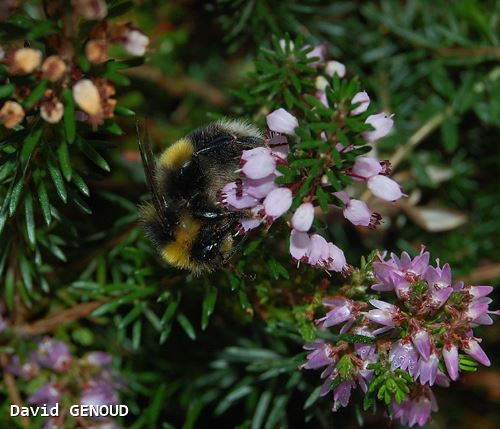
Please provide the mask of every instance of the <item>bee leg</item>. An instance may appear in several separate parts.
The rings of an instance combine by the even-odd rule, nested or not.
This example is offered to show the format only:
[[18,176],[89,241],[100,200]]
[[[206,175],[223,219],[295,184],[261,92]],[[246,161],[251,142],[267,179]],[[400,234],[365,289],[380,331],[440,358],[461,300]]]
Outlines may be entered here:
[[202,231],[193,245],[192,252],[194,259],[195,259],[201,262],[208,263],[213,261],[222,256],[221,251],[221,243],[231,229],[235,226],[237,221],[231,220],[221,225]]
[[241,218],[242,216],[236,212],[232,212],[224,209],[221,209],[210,204],[203,198],[199,197],[190,203],[190,210],[193,217],[201,220],[210,221],[235,220]]

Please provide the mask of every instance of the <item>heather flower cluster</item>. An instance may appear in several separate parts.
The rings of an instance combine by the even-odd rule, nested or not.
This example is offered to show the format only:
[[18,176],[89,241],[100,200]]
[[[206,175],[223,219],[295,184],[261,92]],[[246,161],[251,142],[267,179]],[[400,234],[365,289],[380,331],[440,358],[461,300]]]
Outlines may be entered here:
[[[49,337],[45,337],[35,343],[33,349],[25,356],[21,357],[15,354],[10,355],[5,370],[21,380],[30,381],[29,385],[37,386],[35,390],[29,391],[26,400],[29,405],[52,407],[59,403],[59,416],[47,418],[43,429],[62,428],[70,406],[76,404],[92,406],[109,405],[120,405],[118,393],[126,388],[123,378],[111,368],[112,356],[106,353],[99,351],[90,352],[80,358],[73,357],[66,343]],[[112,417],[90,418],[80,417],[81,426],[91,428],[100,428],[121,429],[120,425]],[[44,380],[41,384],[35,381]]]
[[473,331],[477,326],[493,324],[491,314],[499,315],[499,311],[490,310],[492,286],[468,286],[461,282],[453,283],[450,264],[441,265],[437,260],[435,266],[429,264],[430,255],[423,247],[420,254],[413,259],[404,251],[400,257],[393,254],[388,258],[378,253],[373,266],[373,283],[362,300],[351,299],[346,296],[338,296],[324,300],[323,304],[329,310],[324,317],[317,320],[319,331],[325,332],[332,327],[339,328],[336,341],[318,340],[303,347],[310,351],[303,369],[324,369],[320,377],[325,380],[320,392],[322,396],[333,390],[333,410],[347,406],[352,390],[359,386],[368,398],[375,395],[386,403],[393,418],[410,427],[416,425],[423,426],[438,407],[432,389],[435,384],[447,388],[452,380],[457,380],[461,372],[473,369],[477,363],[489,366],[490,360],[480,345],[481,340]]
[[[355,189],[344,184],[332,186],[329,173],[346,175],[352,182],[364,183],[374,196],[390,202],[396,201],[403,196],[400,186],[390,178],[390,163],[370,156],[353,155],[355,146],[341,139],[334,133],[321,132],[320,137],[329,146],[320,153],[311,151],[304,155],[306,163],[312,159],[325,159],[320,180],[313,181],[306,195],[298,195],[302,185],[310,179],[305,169],[292,183],[282,184],[275,183],[282,175],[281,168],[288,168],[297,154],[295,147],[300,147],[301,139],[296,133],[300,120],[284,108],[279,108],[266,115],[267,133],[266,146],[244,151],[241,158],[240,179],[225,186],[221,191],[221,202],[231,210],[247,210],[247,216],[241,219],[241,231],[246,232],[263,224],[268,226],[278,218],[291,211],[290,254],[298,263],[306,263],[316,268],[348,274],[351,268],[347,263],[342,249],[313,231],[320,204],[318,193],[328,194],[337,204],[328,207],[342,210],[343,216],[354,225],[374,228],[381,222],[381,216],[371,210],[365,202],[353,197]],[[368,146],[389,134],[393,125],[391,117],[383,112],[366,116],[370,101],[368,94],[364,91],[355,94],[347,107],[347,114],[351,116],[365,115],[364,124],[369,130],[358,133],[356,145]],[[320,73],[316,79],[316,98],[327,106],[326,88],[329,84],[323,74],[330,78],[335,74],[342,79],[346,74],[345,66],[335,61],[325,61],[325,47],[319,44],[307,53],[311,66]],[[345,167],[340,163],[326,157],[324,151],[335,150],[339,156],[348,155],[355,160]],[[285,41],[280,41],[283,51],[294,48],[292,41],[287,48]]]
[[[5,128],[11,129],[17,126],[28,116],[40,117],[47,124],[58,124],[69,111],[73,114],[73,102],[77,104],[76,119],[94,126],[99,125],[114,115],[116,103],[114,96],[116,91],[112,76],[102,77],[91,68],[104,65],[108,60],[108,51],[111,44],[121,45],[128,54],[134,56],[144,56],[150,39],[130,24],[116,24],[106,20],[108,9],[105,0],[73,0],[69,2],[47,2],[46,12],[50,14],[51,19],[72,14],[74,19],[61,19],[61,28],[44,39],[45,53],[35,47],[24,47],[20,40],[0,47],[0,62],[6,67],[7,79],[1,96],[8,99],[0,106],[0,121]],[[82,27],[88,32],[84,46],[77,40],[67,35],[81,36]]]

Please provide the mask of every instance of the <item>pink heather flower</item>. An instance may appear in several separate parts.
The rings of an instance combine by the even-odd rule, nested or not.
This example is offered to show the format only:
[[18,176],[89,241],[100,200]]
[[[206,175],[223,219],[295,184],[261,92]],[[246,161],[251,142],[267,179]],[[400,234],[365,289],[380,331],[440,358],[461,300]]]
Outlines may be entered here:
[[270,148],[262,147],[258,147],[244,152],[241,158],[243,162],[242,170],[246,177],[253,179],[262,179],[274,173],[276,165],[276,160],[272,153]]
[[442,352],[443,356],[444,362],[446,366],[448,374],[452,380],[457,380],[459,373],[459,363],[458,350],[455,345],[445,345]]
[[71,357],[67,345],[63,342],[46,337],[39,343],[36,355],[37,360],[40,365],[59,372],[64,372],[68,370],[71,363]]
[[[327,100],[326,92],[324,91],[318,90],[315,95],[318,100],[326,107],[329,107],[328,98]],[[326,140],[325,138],[324,140]]]
[[149,39],[146,35],[141,32],[134,29],[127,32],[125,36],[125,41],[124,39],[123,45],[126,51],[130,54],[134,56],[144,56],[147,48],[149,44]]
[[313,234],[310,238],[311,238],[309,247],[306,253],[307,262],[311,265],[324,265],[329,257],[330,250],[327,241],[321,236],[317,234]]
[[104,352],[98,351],[94,351],[96,352],[91,352],[86,355],[86,361],[91,365],[98,367],[100,367],[108,365],[112,360],[112,356],[109,354]]
[[306,254],[311,244],[311,239],[306,232],[302,232],[292,229],[290,240],[290,245],[289,247],[290,253],[294,259],[300,261],[307,256]]
[[488,295],[493,291],[493,287],[491,286],[471,286],[467,288],[467,290],[475,299],[484,297]]
[[269,174],[271,175],[258,179],[249,179],[245,180],[242,184],[244,192],[249,195],[258,199],[264,198],[273,190],[278,188],[278,186],[275,182],[276,174]]
[[351,110],[350,114],[353,115],[358,115],[364,112],[368,109],[370,101],[370,99],[366,91],[362,91],[355,94],[351,101],[351,104],[355,104],[359,103],[359,105],[353,109]]
[[342,250],[338,247],[332,243],[328,243],[329,253],[329,262],[326,268],[331,271],[337,271],[335,272],[345,273],[349,270],[349,266],[347,264],[345,256]]
[[352,389],[353,389],[357,386],[353,380],[346,380],[341,383],[335,388],[333,392],[334,399],[333,412],[337,411],[341,407],[345,407],[348,405]]
[[346,69],[345,65],[337,61],[328,61],[326,64],[325,68],[325,72],[328,76],[333,77],[334,74],[338,74],[339,78],[343,78],[344,77],[346,73]]
[[326,46],[323,44],[319,44],[315,46],[314,46],[312,50],[306,54],[307,59],[308,58],[316,58],[317,60],[308,64],[313,67],[318,67],[324,63],[326,54]]
[[318,322],[322,322],[322,327],[326,328],[343,323],[345,323],[341,330],[341,333],[345,332],[352,324],[355,320],[357,315],[352,301],[344,298],[340,298],[336,299],[325,299],[322,304],[328,307],[333,307],[333,309],[326,313],[324,317],[318,320]]
[[424,276],[428,268],[430,256],[429,252],[425,252],[425,248],[423,245],[421,248],[420,254],[416,256],[413,261],[407,252],[402,252],[400,259],[395,253],[391,253],[391,258],[388,263],[398,270],[399,274],[400,274],[406,278],[408,277],[411,279],[418,279]]
[[104,382],[98,382],[83,390],[80,400],[80,404],[85,405],[91,406],[110,405],[115,405],[119,403],[118,397],[115,391],[111,385]]
[[431,345],[430,339],[428,333],[425,329],[421,329],[412,336],[413,343],[417,349],[424,360],[428,360],[430,355]]
[[[368,302],[378,309],[371,310],[366,313],[366,317],[373,322],[383,325],[387,328],[391,328],[395,326],[395,320],[398,313],[397,307],[384,301],[373,299]],[[373,332],[376,336],[376,332],[380,333],[382,331],[378,330]],[[384,328],[384,332],[389,329]]]
[[344,217],[352,223],[352,224],[360,226],[374,227],[379,222],[380,218],[370,210],[365,202],[360,200],[351,199],[348,204],[344,207],[343,212]]
[[366,179],[377,175],[382,172],[382,167],[380,163],[377,159],[368,157],[357,157],[351,170],[354,175],[359,176]]
[[384,175],[375,175],[377,176],[370,177],[367,182],[367,186],[372,193],[377,197],[383,199],[387,201],[395,201],[403,196],[401,189],[398,183]]
[[[241,228],[243,232],[247,232],[258,227],[262,224],[263,220],[262,218],[244,218],[239,220]],[[261,208],[262,210],[262,206],[258,206],[260,210]],[[253,208],[252,211],[254,210]]]
[[258,199],[246,193],[245,189],[239,188],[235,181],[227,184],[222,188],[221,193],[221,197],[223,204],[232,208],[240,210],[257,206],[259,203]]
[[289,135],[295,135],[294,129],[298,127],[298,119],[283,108],[279,108],[266,116],[266,120],[269,130]]
[[409,399],[404,400],[399,404],[394,401],[392,404],[393,410],[393,415],[394,419],[399,419],[402,425],[411,427],[416,424],[421,427],[425,425],[429,418],[431,413],[438,410],[437,402],[433,393],[429,387],[425,386],[423,390],[417,396],[411,392],[408,396]]
[[366,131],[362,134],[365,139],[369,142],[373,142],[378,140],[386,136],[391,130],[394,122],[391,117],[386,114],[387,113],[381,113],[368,116],[364,123],[369,124],[375,129],[372,131]]
[[301,368],[308,369],[315,369],[330,365],[336,361],[335,356],[334,349],[332,345],[321,340],[318,340],[312,343],[306,344],[302,347],[306,350],[314,350],[307,355],[307,362],[301,366]]
[[427,360],[420,358],[419,361],[419,365],[417,373],[415,379],[420,378],[420,382],[422,385],[427,383],[431,386],[433,385],[436,379],[438,368],[439,360],[436,354],[432,353]]
[[388,359],[391,364],[391,369],[394,370],[399,368],[403,370],[407,370],[412,376],[417,373],[418,354],[411,342],[407,340],[400,340],[393,344],[390,350]]
[[439,308],[443,306],[453,292],[453,287],[446,287],[441,289],[435,285],[429,287],[431,305],[435,308]]
[[371,211],[365,202],[351,198],[345,191],[332,193],[344,203],[343,214],[345,218],[355,225],[362,226],[366,226],[373,228],[380,222],[381,216],[378,214]]
[[307,232],[311,228],[314,218],[314,208],[313,204],[307,202],[300,205],[297,209],[292,217],[291,221],[292,225],[295,230],[303,232]]
[[61,395],[60,391],[56,387],[54,383],[44,383],[31,395],[27,398],[27,402],[31,404],[40,405],[47,405],[48,407],[52,407],[56,405],[60,401]]
[[484,351],[480,346],[478,340],[474,338],[470,338],[466,340],[466,344],[464,345],[463,350],[477,361],[482,364],[490,367],[491,363],[488,357]]
[[434,286],[438,289],[445,288],[451,286],[452,278],[451,268],[449,264],[445,264],[442,269],[438,267],[435,268],[430,265],[425,273],[425,279],[430,286]]
[[[376,345],[374,344],[355,343],[354,347],[356,352],[361,359],[366,360],[372,355],[376,352]],[[376,338],[366,326],[358,326],[353,329],[354,334],[372,338]]]
[[273,220],[279,217],[289,210],[291,206],[293,198],[291,189],[285,188],[277,188],[272,191],[268,194],[264,200],[263,204],[266,215],[270,217]]

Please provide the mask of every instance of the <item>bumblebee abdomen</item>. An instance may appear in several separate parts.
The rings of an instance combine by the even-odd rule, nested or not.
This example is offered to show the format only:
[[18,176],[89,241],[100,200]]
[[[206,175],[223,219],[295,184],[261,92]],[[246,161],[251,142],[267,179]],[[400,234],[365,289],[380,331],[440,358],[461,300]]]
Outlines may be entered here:
[[187,213],[182,213],[179,219],[179,223],[175,226],[173,234],[173,240],[163,245],[161,249],[161,255],[165,261],[174,266],[185,269],[190,268],[191,262],[191,256],[190,256],[193,244],[199,233],[201,226],[200,221],[192,217]]
[[175,170],[180,168],[187,162],[192,158],[195,148],[191,140],[186,138],[182,138],[167,148],[163,153],[160,158],[160,164],[161,166],[170,170]]

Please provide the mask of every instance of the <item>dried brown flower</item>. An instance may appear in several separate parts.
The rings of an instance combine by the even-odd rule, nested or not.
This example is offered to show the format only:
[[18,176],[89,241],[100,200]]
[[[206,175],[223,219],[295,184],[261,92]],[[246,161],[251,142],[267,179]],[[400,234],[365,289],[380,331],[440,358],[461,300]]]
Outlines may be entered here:
[[0,110],[0,120],[6,128],[10,129],[14,127],[20,123],[23,119],[25,115],[24,111],[21,105],[14,101],[6,101]]
[[64,74],[66,70],[66,65],[62,59],[55,55],[53,55],[46,58],[42,65],[42,76],[47,79],[48,79],[52,82],[58,81]]
[[108,57],[108,44],[107,40],[103,39],[96,40],[89,40],[85,47],[85,52],[88,60],[93,64],[99,64],[107,61]]
[[53,124],[58,123],[61,119],[63,115],[64,111],[64,106],[56,97],[52,97],[41,104],[40,111],[40,115],[42,119],[49,123]]
[[107,5],[105,0],[72,0],[71,3],[75,10],[75,13],[84,18],[88,20],[99,20],[105,18],[107,14]]
[[40,66],[42,58],[42,53],[38,50],[30,48],[21,48],[16,50],[13,54],[10,59],[10,65],[9,69],[12,74],[27,74],[32,72]]

